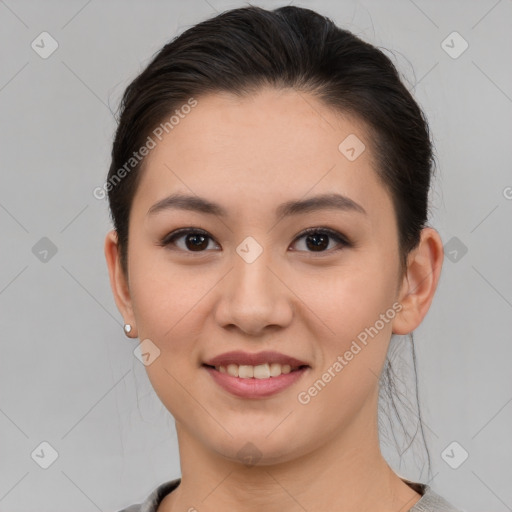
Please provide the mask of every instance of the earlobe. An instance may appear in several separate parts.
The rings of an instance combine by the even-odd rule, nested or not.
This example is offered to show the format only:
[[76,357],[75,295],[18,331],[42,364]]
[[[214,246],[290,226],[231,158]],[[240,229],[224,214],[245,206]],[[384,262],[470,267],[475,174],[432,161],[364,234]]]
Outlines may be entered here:
[[402,309],[393,321],[393,333],[403,335],[410,333],[419,326],[429,310],[432,301],[439,281],[444,254],[442,239],[434,228],[424,228],[421,233],[421,238],[417,247],[408,255],[407,266],[398,300],[402,305]]
[[127,278],[124,273],[120,262],[117,232],[112,229],[106,236],[104,250],[109,273],[110,283],[116,304],[124,320],[124,324],[129,324],[132,328],[128,337],[136,337],[135,321]]

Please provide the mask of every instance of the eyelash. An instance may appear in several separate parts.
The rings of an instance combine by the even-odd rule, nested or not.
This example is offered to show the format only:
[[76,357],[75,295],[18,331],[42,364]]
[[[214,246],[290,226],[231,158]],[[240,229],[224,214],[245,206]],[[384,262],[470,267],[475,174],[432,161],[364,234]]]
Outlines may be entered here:
[[[342,247],[323,251],[296,251],[299,252],[307,252],[311,254],[329,254],[340,250],[343,248],[352,247],[352,243],[344,236],[333,229],[322,227],[316,228],[308,228],[299,233],[294,240],[294,243],[303,237],[314,234],[318,234],[327,235],[338,243]],[[178,239],[188,234],[201,235],[214,240],[206,231],[198,228],[181,228],[165,236],[159,244],[161,247],[167,247],[173,244]],[[198,254],[206,252],[206,250],[200,251],[193,251],[185,250],[183,251],[192,254]]]

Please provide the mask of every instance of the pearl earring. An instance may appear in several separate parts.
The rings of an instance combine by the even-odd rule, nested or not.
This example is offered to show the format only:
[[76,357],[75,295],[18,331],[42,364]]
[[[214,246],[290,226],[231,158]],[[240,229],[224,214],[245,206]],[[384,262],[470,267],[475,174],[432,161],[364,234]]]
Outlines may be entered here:
[[132,326],[129,324],[125,324],[124,327],[124,331],[127,336],[129,335],[129,334],[132,330]]

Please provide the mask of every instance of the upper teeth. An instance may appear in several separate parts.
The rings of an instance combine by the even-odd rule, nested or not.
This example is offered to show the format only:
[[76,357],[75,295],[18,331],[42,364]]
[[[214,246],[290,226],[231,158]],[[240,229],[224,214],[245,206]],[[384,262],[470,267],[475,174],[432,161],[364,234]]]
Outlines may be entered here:
[[264,379],[271,377],[276,377],[282,374],[287,374],[292,371],[292,367],[288,364],[282,365],[278,363],[266,363],[255,366],[231,364],[224,366],[217,366],[216,369],[222,373],[226,373],[234,377]]

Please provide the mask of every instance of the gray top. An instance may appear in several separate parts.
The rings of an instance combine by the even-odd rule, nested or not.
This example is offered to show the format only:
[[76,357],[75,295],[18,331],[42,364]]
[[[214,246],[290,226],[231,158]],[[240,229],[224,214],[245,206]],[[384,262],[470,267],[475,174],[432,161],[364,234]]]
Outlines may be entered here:
[[[404,480],[408,485],[422,496],[420,499],[408,512],[461,512],[436,493],[427,485]],[[163,483],[153,490],[143,503],[139,504],[135,504],[121,510],[118,512],[156,512],[158,507],[166,495],[173,491],[181,483],[181,478]]]

